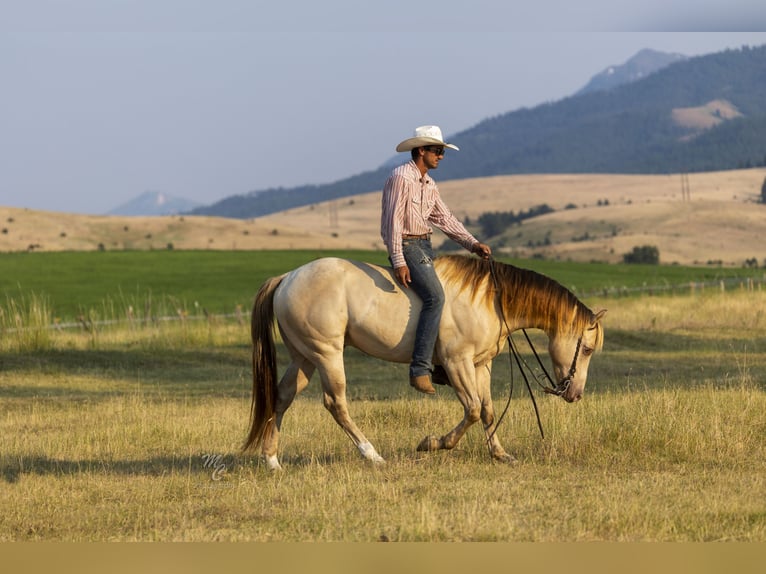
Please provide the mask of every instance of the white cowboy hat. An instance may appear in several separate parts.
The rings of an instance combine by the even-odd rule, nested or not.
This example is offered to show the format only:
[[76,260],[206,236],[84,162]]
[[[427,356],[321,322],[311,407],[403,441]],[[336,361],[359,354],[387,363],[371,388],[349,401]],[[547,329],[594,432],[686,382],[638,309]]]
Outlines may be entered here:
[[414,136],[403,141],[395,147],[397,152],[406,152],[419,147],[431,145],[442,145],[448,148],[458,151],[460,149],[456,146],[445,142],[444,143],[441,130],[438,126],[428,125],[415,128]]

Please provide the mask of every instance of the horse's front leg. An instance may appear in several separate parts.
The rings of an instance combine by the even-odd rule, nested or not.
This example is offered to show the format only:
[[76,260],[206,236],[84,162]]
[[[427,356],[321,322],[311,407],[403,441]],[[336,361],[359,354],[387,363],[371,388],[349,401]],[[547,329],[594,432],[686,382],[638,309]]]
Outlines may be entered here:
[[442,437],[430,436],[425,437],[417,447],[417,451],[430,451],[454,448],[466,432],[468,428],[479,420],[482,409],[482,405],[476,384],[476,370],[469,360],[458,364],[445,364],[445,369],[449,377],[453,389],[464,408],[464,417],[456,427]]
[[487,364],[477,368],[476,374],[478,390],[482,405],[481,412],[481,419],[484,426],[490,452],[493,459],[510,464],[516,464],[518,461],[510,454],[505,451],[496,434],[497,422],[495,418],[494,408],[491,395],[491,361]]
[[[453,388],[464,407],[464,418],[454,429],[442,437],[430,436],[424,438],[418,446],[417,451],[430,451],[454,448],[470,426],[480,419],[482,420],[492,458],[505,463],[514,464],[518,461],[511,455],[506,452],[495,433],[496,425],[493,405],[491,397],[491,362],[484,365],[463,371],[463,378],[448,371]],[[465,375],[470,372],[474,377]]]

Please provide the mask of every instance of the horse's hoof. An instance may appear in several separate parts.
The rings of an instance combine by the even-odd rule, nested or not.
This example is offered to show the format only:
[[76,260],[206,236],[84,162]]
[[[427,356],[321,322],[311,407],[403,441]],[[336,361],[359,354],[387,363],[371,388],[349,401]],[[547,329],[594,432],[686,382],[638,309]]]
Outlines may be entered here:
[[280,464],[276,455],[265,455],[265,461],[267,466],[270,471],[274,472],[278,472],[283,470]]
[[367,442],[363,442],[358,445],[359,451],[363,458],[375,464],[382,463],[386,462],[384,460],[378,453],[371,443]]
[[440,449],[440,438],[433,436],[426,436],[420,443],[417,448],[417,451],[421,452],[426,451],[434,451]]
[[518,465],[519,461],[513,456],[507,453],[503,453],[499,455],[493,455],[493,457],[496,461],[513,466]]

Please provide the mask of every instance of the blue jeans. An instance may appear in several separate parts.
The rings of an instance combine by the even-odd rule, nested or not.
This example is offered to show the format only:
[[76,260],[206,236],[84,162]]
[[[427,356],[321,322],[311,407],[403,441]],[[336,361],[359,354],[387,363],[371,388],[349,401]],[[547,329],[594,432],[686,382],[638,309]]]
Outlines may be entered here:
[[409,370],[410,377],[430,374],[433,369],[432,362],[436,340],[438,336],[440,320],[445,301],[444,291],[440,281],[435,271],[433,262],[434,256],[430,239],[404,239],[402,243],[404,257],[410,272],[411,278],[410,288],[418,295],[422,302],[422,308],[418,320],[412,359]]

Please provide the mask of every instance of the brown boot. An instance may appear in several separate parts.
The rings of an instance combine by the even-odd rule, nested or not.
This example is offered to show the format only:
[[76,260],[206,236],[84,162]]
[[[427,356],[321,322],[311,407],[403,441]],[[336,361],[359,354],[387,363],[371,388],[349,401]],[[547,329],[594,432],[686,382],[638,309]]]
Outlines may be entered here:
[[420,392],[427,394],[435,394],[435,390],[431,382],[431,377],[428,375],[420,375],[418,376],[410,377],[410,385],[414,388]]

